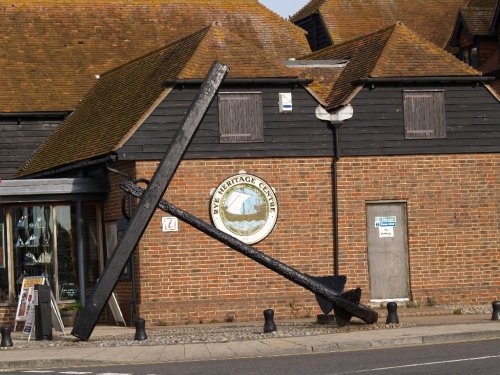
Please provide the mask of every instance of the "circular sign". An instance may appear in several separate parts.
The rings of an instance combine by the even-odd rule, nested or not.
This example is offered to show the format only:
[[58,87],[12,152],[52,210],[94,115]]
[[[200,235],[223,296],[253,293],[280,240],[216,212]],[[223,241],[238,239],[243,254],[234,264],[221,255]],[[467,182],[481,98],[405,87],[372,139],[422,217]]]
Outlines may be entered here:
[[212,219],[216,227],[220,230],[231,235],[248,244],[253,244],[258,242],[265,238],[273,229],[276,223],[278,211],[278,204],[273,189],[264,181],[256,176],[244,173],[239,173],[224,180],[215,190],[211,200],[210,210]]

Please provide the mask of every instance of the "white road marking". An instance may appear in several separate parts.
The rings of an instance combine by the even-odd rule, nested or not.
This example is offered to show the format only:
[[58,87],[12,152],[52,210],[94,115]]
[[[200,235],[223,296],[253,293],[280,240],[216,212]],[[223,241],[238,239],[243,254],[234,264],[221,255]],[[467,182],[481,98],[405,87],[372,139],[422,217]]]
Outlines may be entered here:
[[46,370],[25,370],[27,371],[23,371],[23,373],[53,373],[56,371]]
[[77,375],[92,374],[92,372],[85,372],[69,371],[65,371],[63,372],[59,372],[59,374]]
[[500,358],[500,355],[496,355],[492,356],[488,356],[471,358],[467,358],[452,360],[441,361],[418,363],[406,365],[394,366],[377,368],[354,371],[345,372],[332,374],[332,375],[353,374],[368,372],[382,371],[394,369],[408,368],[413,367],[430,366],[434,365],[452,363],[474,361],[487,359]]
[[133,375],[130,373],[97,373],[99,374],[95,374],[98,375]]

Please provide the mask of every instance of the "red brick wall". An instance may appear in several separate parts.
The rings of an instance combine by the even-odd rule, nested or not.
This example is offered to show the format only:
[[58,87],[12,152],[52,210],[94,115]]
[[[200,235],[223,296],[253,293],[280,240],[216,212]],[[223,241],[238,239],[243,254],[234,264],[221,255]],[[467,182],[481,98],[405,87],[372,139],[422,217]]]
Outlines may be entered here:
[[[104,222],[114,222],[119,219],[123,218],[121,207],[122,190],[119,188],[119,184],[125,180],[125,177],[116,173],[110,173],[108,183],[109,181],[110,192],[109,197],[104,206]],[[115,288],[114,292],[125,320],[128,324],[130,317],[130,302],[132,299],[132,290],[131,281],[120,281]],[[128,175],[132,178],[135,178],[135,162],[116,162],[111,165],[112,168]],[[110,322],[114,322],[112,312],[107,311],[106,319]],[[134,206],[135,200],[134,198],[132,202]],[[106,260],[106,250],[104,256]]]
[[[123,217],[121,209],[122,190],[118,187],[120,183],[125,180],[125,177],[117,173],[110,172],[108,180],[110,191],[109,197],[104,206],[104,222],[115,221]],[[110,166],[114,169],[120,172],[128,175],[132,178],[135,178],[135,162],[115,162]]]
[[365,301],[369,296],[369,289],[366,245],[366,212],[365,205],[367,201],[392,200],[407,201],[407,206],[411,289],[415,301],[426,301],[427,297],[433,297],[437,303],[486,303],[500,297],[500,275],[499,271],[500,257],[500,154],[481,154],[477,155],[411,156],[357,158],[342,158],[339,165],[339,192],[341,200],[339,209],[340,243],[340,271],[348,276],[348,285],[358,285],[363,288]]
[[[8,325],[12,330],[15,322],[15,319],[17,307],[17,304],[16,306],[0,307],[0,325]],[[20,325],[22,326],[24,323],[21,322]],[[16,328],[17,331],[20,328]]]
[[[273,307],[280,318],[320,313],[314,298],[310,293],[183,223],[179,223],[179,232],[161,233],[161,217],[170,215],[160,212],[155,215],[140,244],[139,255],[141,282],[141,315],[154,324],[188,322],[262,319],[262,310]],[[332,275],[332,243],[331,158],[311,158],[304,159],[223,160],[205,161],[183,161],[165,196],[169,201],[210,223],[209,213],[210,189],[216,187],[223,179],[242,170],[259,176],[275,188],[279,206],[279,216],[277,224],[272,234],[254,247],[304,272],[314,275]],[[150,177],[156,167],[156,163],[138,163],[137,176]]]
[[[363,288],[363,301],[368,302],[370,297],[366,248],[366,202],[394,200],[407,202],[411,287],[414,300],[424,302],[429,296],[439,303],[486,303],[499,298],[499,263],[500,259],[499,188],[500,154],[470,155],[366,157],[342,158],[339,163],[340,271],[348,276],[348,288],[359,286]],[[179,222],[179,231],[163,233],[161,229],[161,216],[171,216],[158,210],[149,225],[137,250],[137,270],[140,295],[139,313],[151,324],[189,323],[234,320],[238,321],[262,319],[262,311],[270,306],[279,318],[320,314],[312,294],[183,223]],[[310,275],[332,275],[333,264],[331,158],[200,160],[182,162],[166,194],[168,200],[209,223],[209,191],[227,177],[241,170],[257,175],[274,187],[279,204],[279,218],[274,232],[254,247]],[[139,162],[136,167],[137,177],[150,178],[158,163]]]

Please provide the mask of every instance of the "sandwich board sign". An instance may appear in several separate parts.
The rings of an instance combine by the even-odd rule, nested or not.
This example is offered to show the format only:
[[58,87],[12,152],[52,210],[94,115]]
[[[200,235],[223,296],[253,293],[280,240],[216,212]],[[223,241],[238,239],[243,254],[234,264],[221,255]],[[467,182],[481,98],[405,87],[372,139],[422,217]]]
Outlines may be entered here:
[[[24,277],[22,282],[15,319],[14,330],[15,331],[18,322],[26,322],[29,312],[34,293],[34,286],[37,284],[44,285],[45,281],[45,276],[33,276],[31,277]],[[30,292],[30,287],[31,288],[31,295]]]
[[35,306],[38,305],[38,291],[34,290],[34,286],[30,286],[29,288],[27,300],[27,309],[28,311],[25,320],[25,324],[23,330],[23,337],[28,334],[28,341],[30,340],[32,331],[33,331],[35,324]]
[[[23,280],[19,297],[18,305],[15,318],[14,331],[15,331],[18,322],[26,322],[23,331],[23,336],[28,333],[28,341],[32,331],[35,327],[34,323],[35,317],[35,307],[37,304],[37,297],[35,289],[35,285],[45,285],[47,279],[43,276],[34,276],[30,277],[24,277]],[[54,328],[65,336],[64,327],[59,309],[53,293],[51,291],[51,309],[52,323]]]

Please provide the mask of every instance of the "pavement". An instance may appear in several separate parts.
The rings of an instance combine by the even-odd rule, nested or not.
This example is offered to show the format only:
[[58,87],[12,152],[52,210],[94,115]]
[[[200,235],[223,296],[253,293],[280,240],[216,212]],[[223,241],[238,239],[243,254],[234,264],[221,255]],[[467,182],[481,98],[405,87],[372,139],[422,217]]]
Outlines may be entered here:
[[[160,345],[150,344],[130,345],[108,347],[96,345],[80,346],[74,341],[68,346],[44,342],[44,346],[34,345],[41,342],[33,342],[34,347],[27,345],[20,332],[12,332],[13,347],[0,349],[0,373],[15,369],[23,369],[120,364],[133,364],[163,362],[196,361],[262,357],[371,349],[493,339],[500,339],[500,321],[491,321],[491,314],[453,315],[434,313],[426,314],[422,312],[408,316],[399,315],[400,325],[388,325],[386,329],[356,330],[331,334],[290,337],[269,337],[243,341],[211,342]],[[100,337],[121,337],[129,335],[132,339],[136,329],[122,327],[97,325],[90,339],[98,342]],[[277,328],[280,329],[280,322],[276,321]],[[382,313],[379,322],[384,318]]]

